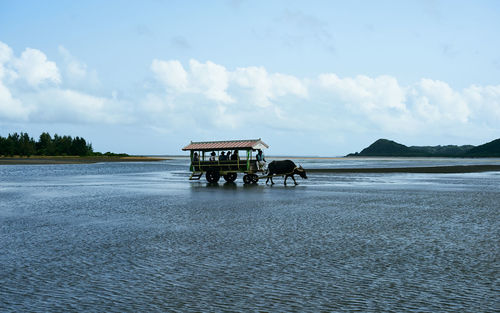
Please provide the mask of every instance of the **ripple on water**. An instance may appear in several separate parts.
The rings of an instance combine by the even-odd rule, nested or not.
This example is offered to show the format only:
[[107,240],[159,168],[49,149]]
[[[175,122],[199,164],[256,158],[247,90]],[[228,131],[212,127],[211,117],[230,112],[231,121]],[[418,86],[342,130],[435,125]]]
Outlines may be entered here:
[[0,183],[0,281],[1,311],[216,311],[331,311],[354,310],[366,311],[471,312],[490,312],[498,310],[498,249],[500,222],[497,203],[499,175],[432,176],[418,175],[360,176],[352,175],[312,176],[298,187],[267,186],[261,185],[245,189],[241,184],[212,186],[187,182],[177,164],[170,170],[166,164],[151,166],[126,164],[124,169],[116,164],[112,166],[69,168],[71,174],[60,176],[55,168],[53,176],[34,171],[35,179],[18,177]]

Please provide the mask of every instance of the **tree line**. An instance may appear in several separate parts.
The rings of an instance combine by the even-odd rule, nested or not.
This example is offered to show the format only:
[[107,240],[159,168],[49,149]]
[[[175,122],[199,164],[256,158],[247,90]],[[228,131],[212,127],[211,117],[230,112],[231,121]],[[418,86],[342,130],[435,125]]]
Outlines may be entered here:
[[9,134],[7,137],[0,136],[0,155],[7,156],[12,156],[16,155],[25,156],[37,155],[58,156],[86,156],[101,155],[101,153],[94,153],[91,143],[87,142],[83,137],[60,136],[56,134],[52,138],[49,133],[45,132],[40,135],[40,136],[37,142],[25,132]]

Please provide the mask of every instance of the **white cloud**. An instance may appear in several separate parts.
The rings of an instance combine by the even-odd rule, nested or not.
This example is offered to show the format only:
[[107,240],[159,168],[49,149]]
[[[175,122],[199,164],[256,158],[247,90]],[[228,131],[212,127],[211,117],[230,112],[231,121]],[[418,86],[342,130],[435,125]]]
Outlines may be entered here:
[[354,78],[340,78],[334,74],[321,74],[319,77],[319,85],[330,92],[341,101],[351,106],[356,110],[361,110],[365,113],[373,113],[371,112],[387,109],[395,109],[401,111],[406,110],[405,97],[405,90],[400,86],[395,78],[388,76],[381,76],[374,78],[362,75],[357,76]]
[[19,120],[23,121],[27,119],[29,113],[29,109],[23,105],[21,101],[13,97],[8,87],[4,84],[4,80],[15,78],[16,74],[15,72],[7,68],[5,65],[12,61],[13,57],[13,53],[11,48],[7,45],[0,41],[0,119],[15,120]]
[[401,86],[395,77],[384,75],[376,77],[370,77],[363,75],[342,78],[333,73],[320,74],[316,79],[301,79],[297,77],[280,73],[268,73],[264,67],[245,67],[230,71],[221,65],[211,62],[201,63],[192,59],[187,70],[176,60],[165,61],[153,60],[152,69],[160,83],[166,87],[166,95],[149,99],[143,106],[167,116],[186,117],[190,114],[204,116],[204,120],[198,122],[207,127],[234,129],[243,129],[256,124],[268,129],[301,129],[312,133],[319,131],[348,132],[371,131],[384,132],[388,135],[403,134],[417,135],[423,133],[428,135],[437,132],[455,133],[466,124],[468,128],[478,127],[474,118],[487,110],[493,112],[494,120],[498,122],[500,94],[495,86],[482,87],[474,86],[462,91],[455,90],[444,82],[428,79],[423,79],[409,86]]
[[329,73],[319,75],[318,80],[318,86],[328,93],[326,97],[330,103],[335,103],[335,109],[334,114],[353,121],[357,121],[358,128],[368,128],[381,130],[396,133],[403,131],[411,131],[418,127],[416,121],[412,118],[407,106],[407,88],[401,87],[394,77],[385,75],[374,78],[362,75],[354,77],[341,78],[334,74]]
[[26,121],[30,112],[29,108],[25,107],[20,100],[14,98],[8,88],[0,81],[0,122],[2,119],[11,120],[15,120]]
[[232,74],[232,78],[238,86],[251,90],[250,96],[252,99],[254,104],[260,107],[267,107],[272,105],[272,102],[280,97],[291,95],[306,98],[308,93],[307,88],[297,77],[278,73],[270,75],[263,67],[247,67],[245,68],[239,68],[234,72]]
[[7,80],[13,80],[17,77],[17,73],[6,66],[7,65],[13,60],[13,52],[11,48],[7,45],[0,41],[0,82],[6,79]]
[[252,102],[256,105],[260,107],[266,107],[271,105],[270,99],[273,95],[272,90],[272,81],[264,67],[248,67],[246,68],[238,68],[233,74],[233,79],[236,84],[251,91],[252,92],[248,95],[252,98]]
[[12,50],[9,46],[2,42],[0,42],[0,67],[5,63],[12,59],[13,54]]
[[235,101],[226,91],[228,87],[229,81],[228,73],[225,67],[221,66],[209,61],[203,64],[195,60],[190,60],[190,70],[191,72],[190,79],[192,83],[192,88],[197,92],[204,94],[209,99],[224,103],[230,103]]
[[116,101],[111,98],[99,97],[68,89],[51,88],[43,90],[35,94],[27,95],[24,99],[25,101],[33,104],[36,109],[31,112],[30,119],[34,121],[42,122],[79,123],[102,123],[106,124],[129,123],[133,118],[132,112],[127,112],[127,109],[120,102]]
[[57,84],[61,83],[61,79],[59,70],[55,63],[51,61],[48,61],[46,55],[42,52],[36,49],[26,48],[24,52],[22,53],[20,58],[14,60],[13,65],[19,74],[21,78],[25,79],[31,87],[36,87],[44,82],[49,82]]
[[500,130],[500,85],[488,86],[473,85],[462,90],[456,90],[445,82],[426,78],[402,87],[395,77],[384,75],[376,77],[361,75],[353,77],[341,77],[334,73],[325,73],[312,78],[303,78],[282,73],[270,73],[263,67],[242,67],[232,70],[210,61],[202,62],[191,60],[185,68],[178,60],[153,60],[150,69],[160,89],[148,88],[138,90],[128,98],[123,99],[122,92],[110,90],[107,96],[85,87],[92,81],[92,74],[84,63],[72,56],[62,45],[58,50],[63,57],[62,79],[57,65],[39,50],[27,48],[18,58],[9,46],[0,41],[0,123],[69,123],[101,125],[134,125],[139,128],[155,129],[165,134],[199,138],[214,138],[263,137],[278,134],[283,137],[298,136],[324,144],[330,139],[336,141],[356,136],[361,137],[376,134],[390,138],[407,136],[431,138],[437,135],[480,137],[497,136]]
[[[80,123],[126,123],[130,121],[133,115],[128,107],[114,97],[108,97],[96,96],[72,89],[67,89],[60,87],[62,83],[58,68],[55,62],[49,61],[44,53],[35,49],[27,48],[18,59],[7,44],[0,42],[0,121],[42,122],[59,123],[75,122]],[[74,77],[83,78],[88,74],[85,66],[75,61],[66,49],[60,46],[60,51],[68,62],[71,73]],[[26,81],[31,88],[19,84],[20,78]]]
[[416,84],[415,84],[411,92],[413,97],[415,112],[423,118],[430,121],[451,122],[465,123],[469,120],[470,110],[465,98],[462,94],[452,89],[449,85],[444,82],[430,79],[422,79]]
[[492,86],[481,86],[473,85],[464,90],[464,97],[466,101],[470,104],[471,110],[470,116],[475,120],[489,121],[491,123],[497,122],[498,124],[500,121],[500,85]]
[[157,79],[165,85],[170,91],[183,92],[188,90],[188,82],[187,73],[180,62],[175,60],[170,61],[166,61],[154,59],[152,63],[151,68]]
[[[186,71],[180,62],[176,60],[163,61],[155,59],[152,63],[151,68],[155,75],[158,81],[162,83],[166,88],[168,93],[187,94],[196,94],[203,95],[208,100],[212,100],[222,104],[228,104],[238,102],[239,108],[248,99],[237,99],[246,95],[251,98],[252,105],[263,107],[271,106],[273,100],[288,95],[303,97],[307,97],[307,88],[299,79],[293,76],[278,73],[274,74],[269,74],[263,67],[255,67],[239,68],[234,71],[228,71],[224,66],[216,64],[210,61],[203,63],[196,60],[190,60],[189,65],[189,71]],[[240,94],[230,94],[228,90],[232,88],[242,88],[244,91]]]
[[[184,69],[180,62],[173,60],[168,61],[154,60],[151,69],[160,83],[165,89],[166,93],[160,96],[147,95],[146,100],[141,103],[141,107],[153,114],[151,121],[161,121],[165,124],[177,125],[181,119],[187,122],[182,125],[202,129],[218,129],[222,131],[230,130],[233,134],[236,130],[242,130],[248,127],[254,127],[257,120],[260,127],[290,129],[292,121],[295,125],[300,124],[300,119],[294,119],[295,112],[289,114],[294,102],[293,98],[297,98],[302,100],[308,96],[308,92],[306,84],[296,77],[279,73],[270,74],[262,67],[239,68],[234,71],[229,71],[223,66],[209,61],[202,63],[195,60],[190,60],[188,70]],[[283,101],[288,101],[283,106]]]
[[195,60],[190,60],[189,65],[189,72],[186,71],[180,62],[175,60],[166,61],[154,59],[152,63],[151,68],[158,80],[166,87],[169,92],[183,93],[202,94],[208,99],[223,103],[230,103],[235,101],[229,96],[226,91],[228,87],[228,73],[225,67],[221,66],[209,61],[205,63],[201,63]]

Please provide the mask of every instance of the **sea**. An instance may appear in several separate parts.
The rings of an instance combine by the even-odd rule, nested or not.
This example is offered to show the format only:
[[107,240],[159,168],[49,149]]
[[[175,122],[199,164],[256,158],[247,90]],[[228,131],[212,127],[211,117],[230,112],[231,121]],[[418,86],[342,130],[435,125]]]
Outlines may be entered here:
[[[307,180],[296,177],[298,185],[283,185],[283,178],[275,178],[275,186],[267,185],[262,181],[255,185],[243,185],[241,174],[235,183],[208,184],[205,180],[189,181],[188,160],[182,157],[156,162],[77,164],[61,165],[0,165],[0,312],[385,312],[500,312],[500,172],[456,174],[354,173],[309,173]],[[305,168],[437,166],[450,165],[500,164],[500,159],[293,159]]]

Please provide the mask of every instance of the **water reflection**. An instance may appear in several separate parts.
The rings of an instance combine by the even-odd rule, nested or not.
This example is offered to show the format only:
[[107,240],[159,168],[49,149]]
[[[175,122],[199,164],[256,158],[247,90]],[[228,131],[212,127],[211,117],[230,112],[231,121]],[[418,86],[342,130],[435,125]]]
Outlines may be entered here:
[[[230,189],[234,189],[238,188],[238,187],[237,183],[233,182],[227,182],[221,183],[217,182],[215,183],[203,183],[204,187],[209,188],[213,188]],[[192,187],[194,185],[193,183]]]
[[223,185],[224,188],[229,189],[235,189],[237,188],[237,184],[234,182],[225,182]]
[[265,187],[265,184],[245,184],[241,182],[226,182],[222,183],[216,182],[218,183],[198,182],[191,182],[189,185],[192,190],[203,189],[212,189],[227,190],[248,189],[263,187]]

